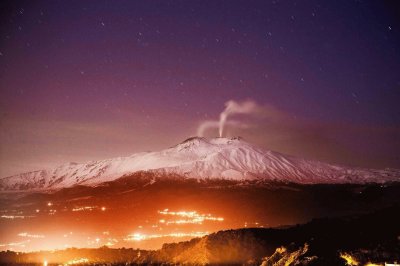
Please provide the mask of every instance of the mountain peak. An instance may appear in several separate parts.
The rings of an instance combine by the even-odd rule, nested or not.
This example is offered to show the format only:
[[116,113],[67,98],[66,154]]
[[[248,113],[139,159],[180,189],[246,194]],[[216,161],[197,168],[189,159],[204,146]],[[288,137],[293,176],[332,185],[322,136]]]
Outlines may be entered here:
[[217,137],[210,140],[211,143],[216,144],[226,144],[239,143],[243,141],[244,142],[242,137],[238,136],[237,137],[233,137],[229,138],[225,137]]
[[126,157],[121,157],[93,162],[65,164],[52,170],[44,170],[12,176],[0,179],[0,190],[58,189],[79,184],[84,185],[95,185],[105,182],[114,180],[126,175],[141,171],[148,171],[162,175],[174,174],[187,178],[205,179],[214,178],[220,178],[234,180],[256,179],[265,182],[287,182],[307,184],[369,183],[400,182],[400,171],[392,169],[379,170],[344,167],[321,162],[305,160],[258,148],[244,141],[241,137],[207,139],[202,137],[191,137],[174,147],[156,152],[139,153]]
[[242,137],[238,136],[227,138],[229,137],[217,137],[209,139],[208,139],[204,137],[194,136],[188,138],[179,144],[190,143],[191,143],[210,142],[223,144],[226,143],[230,143],[234,141],[242,141],[243,139]]
[[197,145],[201,143],[208,142],[206,138],[202,137],[194,136],[195,137],[190,137],[185,140],[177,145],[191,145],[195,144]]
[[179,151],[180,150],[185,150],[190,149],[197,152],[201,152],[202,150],[203,149],[207,149],[203,152],[208,152],[214,148],[211,147],[224,146],[234,144],[245,144],[241,137],[237,137],[227,138],[219,137],[208,139],[207,139],[203,137],[194,136],[196,137],[191,137],[185,140],[179,144],[174,147],[177,147]]
[[181,143],[181,144],[190,142],[201,141],[206,141],[206,138],[202,137],[194,136],[192,137],[190,137],[185,140],[182,142]]

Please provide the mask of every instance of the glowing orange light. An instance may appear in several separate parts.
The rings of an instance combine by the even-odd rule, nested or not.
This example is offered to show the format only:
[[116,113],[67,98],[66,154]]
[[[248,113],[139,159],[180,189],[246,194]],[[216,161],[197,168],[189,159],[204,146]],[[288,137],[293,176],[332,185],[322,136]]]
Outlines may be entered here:
[[183,217],[188,219],[173,220],[171,221],[165,221],[164,219],[160,220],[160,223],[173,224],[201,224],[205,221],[224,221],[224,218],[220,217],[214,217],[210,214],[200,214],[196,212],[198,211],[180,211],[178,212],[170,211],[167,209],[162,210],[164,211],[158,211],[160,215],[178,216]]
[[208,234],[208,232],[194,232],[190,233],[180,233],[160,234],[148,234],[150,235],[145,234],[137,233],[129,235],[125,238],[124,237],[124,241],[140,241],[158,238],[171,237],[179,238],[186,237],[200,237],[204,236]]
[[349,254],[347,253],[340,253],[340,257],[344,259],[346,261],[346,265],[349,265],[354,266],[359,265],[359,262]]
[[2,215],[1,218],[8,219],[23,219],[29,217],[34,217],[32,216],[28,216],[16,215],[18,216],[12,215]]
[[22,237],[31,238],[45,238],[45,236],[43,235],[34,234],[30,234],[26,232],[21,232],[23,233],[19,233],[18,236]]
[[71,260],[65,263],[64,265],[73,265],[87,263],[89,262],[89,259],[85,258],[81,258],[77,259]]

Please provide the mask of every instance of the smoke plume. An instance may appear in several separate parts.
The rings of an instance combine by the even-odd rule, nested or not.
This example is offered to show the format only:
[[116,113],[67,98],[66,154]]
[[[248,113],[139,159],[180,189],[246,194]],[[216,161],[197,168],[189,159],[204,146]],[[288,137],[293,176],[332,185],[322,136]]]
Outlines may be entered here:
[[[204,121],[198,126],[197,131],[197,136],[203,137],[206,131],[210,129],[219,129],[220,122],[216,120],[205,120],[207,121]],[[232,126],[238,128],[248,128],[249,126],[248,124],[238,121],[234,121],[230,120],[232,121],[226,121],[225,124],[226,125]]]
[[210,129],[218,129],[220,138],[222,137],[224,132],[224,128],[228,125],[237,128],[246,128],[251,127],[251,123],[250,125],[242,121],[237,119],[233,120],[228,118],[237,114],[243,114],[261,117],[269,116],[270,118],[279,117],[281,116],[281,113],[272,106],[266,105],[258,105],[255,101],[251,100],[238,101],[230,100],[225,103],[225,108],[221,114],[219,121],[215,120],[208,120],[204,121],[198,126],[197,131],[197,136],[204,136],[205,132]]
[[233,100],[229,100],[229,101],[225,103],[225,107],[224,111],[220,114],[219,127],[219,136],[222,137],[224,128],[229,116],[236,114],[251,114],[255,115],[260,114],[263,112],[263,107],[258,105],[257,103],[251,100],[247,100],[242,102],[237,102]]

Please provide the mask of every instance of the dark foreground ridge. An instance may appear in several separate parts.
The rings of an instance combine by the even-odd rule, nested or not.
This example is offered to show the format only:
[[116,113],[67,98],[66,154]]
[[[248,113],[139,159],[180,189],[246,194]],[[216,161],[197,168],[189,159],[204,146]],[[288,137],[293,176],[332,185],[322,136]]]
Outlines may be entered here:
[[335,218],[316,219],[306,224],[286,228],[274,229],[252,228],[222,231],[203,237],[180,243],[164,244],[160,250],[150,251],[131,249],[111,249],[106,247],[97,249],[69,249],[49,252],[19,253],[9,251],[0,253],[0,262],[4,265],[42,265],[45,258],[50,265],[56,265],[83,258],[81,265],[139,265],[167,265],[178,264],[201,265],[341,265],[364,265],[371,263],[382,265],[400,261],[400,230],[397,215],[400,211],[400,206],[396,205],[368,214]]

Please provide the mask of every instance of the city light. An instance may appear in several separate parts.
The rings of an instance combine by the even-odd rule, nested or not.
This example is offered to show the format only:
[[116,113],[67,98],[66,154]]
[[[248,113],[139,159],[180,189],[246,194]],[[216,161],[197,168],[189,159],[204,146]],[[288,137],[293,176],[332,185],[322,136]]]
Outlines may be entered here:
[[206,232],[193,232],[189,233],[179,232],[178,233],[158,234],[148,234],[136,233],[128,235],[127,237],[122,240],[127,241],[140,241],[153,239],[158,238],[173,237],[177,238],[190,237],[194,237],[194,238],[198,237],[202,237],[210,233]]
[[42,235],[35,234],[31,234],[24,232],[23,233],[19,233],[18,236],[22,237],[31,238],[43,238],[46,236]]
[[160,223],[173,224],[201,224],[205,221],[216,221],[220,222],[224,221],[224,217],[215,217],[210,214],[200,214],[196,212],[198,211],[180,211],[176,212],[172,211],[169,211],[169,209],[165,209],[162,211],[158,211],[159,214],[167,216],[177,216],[182,217],[187,219],[169,220],[167,221],[164,219],[159,220]]
[[81,258],[77,259],[71,260],[65,263],[64,265],[75,265],[79,264],[88,263],[89,261],[89,259],[85,258]]
[[[203,214],[194,210],[184,211],[174,211],[167,209],[160,211],[156,211],[157,216],[153,218],[155,220],[146,220],[139,224],[131,225],[139,231],[130,234],[129,231],[121,235],[115,235],[106,228],[102,229],[89,235],[83,233],[67,231],[68,232],[60,232],[59,235],[34,233],[27,230],[16,234],[17,237],[24,238],[25,241],[21,241],[15,240],[9,243],[0,244],[0,249],[5,250],[14,248],[21,251],[28,250],[39,245],[47,245],[48,242],[58,238],[57,248],[64,248],[78,246],[94,247],[107,246],[109,247],[120,246],[123,241],[128,242],[138,242],[155,239],[164,238],[190,238],[201,237],[209,233],[206,227],[199,229],[206,221],[219,223],[224,221],[224,218],[211,214]],[[73,208],[63,207],[58,208],[49,201],[47,205],[52,206],[44,211],[46,215],[56,215],[54,214],[64,215],[64,210],[75,212],[86,212],[90,213],[98,211],[103,212],[108,209],[104,206],[98,205],[74,206]],[[28,217],[41,217],[39,216],[25,216],[20,214],[23,212],[15,212],[19,215],[2,215],[1,218],[10,220],[17,219],[24,219]],[[200,225],[195,229],[189,229],[184,226],[188,224]],[[32,211],[35,213],[44,212],[34,208]]]

